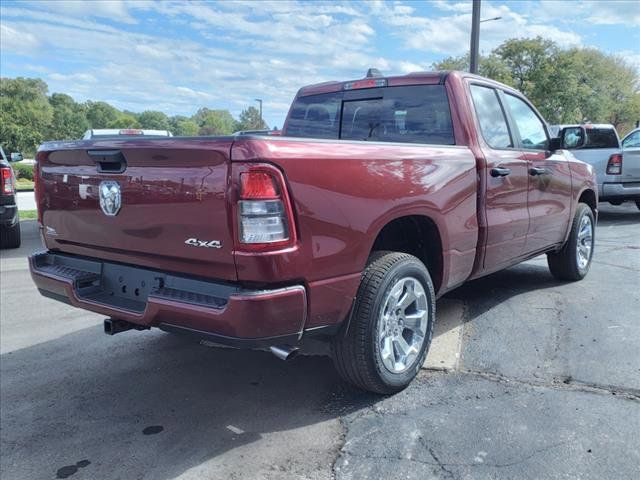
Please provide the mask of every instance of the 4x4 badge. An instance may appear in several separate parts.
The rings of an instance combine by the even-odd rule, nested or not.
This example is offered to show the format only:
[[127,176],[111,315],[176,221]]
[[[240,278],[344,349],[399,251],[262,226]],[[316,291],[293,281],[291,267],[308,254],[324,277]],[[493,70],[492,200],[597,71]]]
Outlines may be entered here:
[[184,243],[191,246],[209,248],[221,248],[222,246],[221,242],[217,240],[213,240],[209,241],[196,239],[197,238],[188,238]]

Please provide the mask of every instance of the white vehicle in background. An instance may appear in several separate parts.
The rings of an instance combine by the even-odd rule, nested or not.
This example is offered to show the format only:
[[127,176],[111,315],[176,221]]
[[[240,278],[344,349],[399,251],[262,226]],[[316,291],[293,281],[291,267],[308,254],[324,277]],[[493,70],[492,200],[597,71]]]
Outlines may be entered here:
[[640,128],[636,128],[627,134],[622,141],[623,157],[625,168],[626,171],[628,165],[631,166],[632,171],[635,170],[636,174],[636,190],[638,190],[638,194],[635,200],[636,205],[640,210]]
[[84,134],[82,138],[84,140],[88,140],[93,138],[102,137],[109,138],[125,136],[142,136],[165,137],[171,137],[173,136],[171,132],[167,130],[143,129],[89,129]]
[[[626,201],[634,201],[640,209],[640,130],[636,129],[632,132],[621,142],[614,126],[610,124],[595,124],[587,123],[578,125],[559,125],[551,126],[551,130],[564,140],[566,147],[578,159],[593,166],[597,177],[599,201],[606,201],[613,205],[620,205]],[[580,146],[571,149],[571,144]]]

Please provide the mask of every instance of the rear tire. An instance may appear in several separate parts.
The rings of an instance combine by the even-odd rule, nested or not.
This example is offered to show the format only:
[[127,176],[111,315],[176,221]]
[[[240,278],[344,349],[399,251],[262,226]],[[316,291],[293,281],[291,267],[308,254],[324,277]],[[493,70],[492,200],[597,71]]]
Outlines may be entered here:
[[19,220],[14,226],[8,227],[2,227],[0,238],[0,246],[3,248],[11,248],[9,249],[19,248],[21,244],[21,236],[20,225]]
[[559,252],[547,253],[548,266],[553,276],[561,280],[577,281],[583,279],[589,271],[593,254],[595,242],[595,221],[593,213],[590,207],[583,203],[579,203],[572,223],[569,238],[562,248]]
[[416,375],[423,364],[431,341],[435,316],[435,296],[433,284],[427,269],[419,259],[409,254],[383,251],[372,254],[364,272],[354,305],[350,323],[332,341],[332,355],[336,368],[344,380],[364,390],[382,394],[391,394],[405,389]]

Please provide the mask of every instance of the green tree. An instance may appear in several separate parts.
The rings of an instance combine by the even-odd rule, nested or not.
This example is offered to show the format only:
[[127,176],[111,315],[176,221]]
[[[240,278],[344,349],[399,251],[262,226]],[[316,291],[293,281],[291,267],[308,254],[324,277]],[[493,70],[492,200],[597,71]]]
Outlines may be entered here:
[[[479,61],[479,75],[504,83],[512,87],[512,78],[509,70],[507,66],[500,57],[494,54],[487,56],[480,56]],[[434,69],[439,70],[453,70],[468,71],[470,67],[469,54],[458,57],[448,57],[441,61],[434,64]]]
[[46,138],[50,140],[76,139],[81,138],[84,132],[90,127],[86,115],[85,106],[76,102],[73,98],[68,95],[60,93],[54,93],[49,98],[49,102],[53,110],[53,117],[46,134]]
[[132,112],[124,111],[118,111],[115,119],[111,120],[107,123],[106,128],[118,129],[139,128],[141,127],[138,119],[138,115]]
[[141,128],[163,130],[170,130],[170,125],[168,117],[162,112],[158,111],[143,111],[138,117],[138,121]]
[[45,133],[53,118],[53,110],[46,96],[48,88],[45,82],[39,79],[32,79],[19,77],[14,79],[6,78],[0,78],[0,140],[6,152],[19,151],[28,156],[33,156],[38,146],[44,139]]
[[[622,133],[631,128],[640,117],[640,80],[637,70],[618,57],[606,54],[598,50],[584,48],[560,49],[554,42],[538,37],[533,39],[514,39],[505,41],[488,56],[480,58],[479,71],[481,75],[500,81],[523,92],[550,123],[575,123],[585,121],[597,123],[611,123]],[[434,65],[436,69],[467,70],[469,65],[468,56],[446,58]]]
[[214,110],[204,107],[197,111],[191,120],[195,121],[199,128],[198,133],[200,135],[228,135],[237,130],[237,123],[228,110]]
[[169,118],[170,127],[169,130],[176,136],[194,136],[198,135],[199,128],[197,123],[193,120],[187,117],[183,116],[176,115]]
[[258,109],[252,106],[251,106],[241,112],[239,119],[238,130],[259,130],[268,129],[267,125],[261,117],[260,113]]
[[99,129],[110,128],[109,125],[112,124],[118,120],[119,112],[116,108],[105,102],[100,101],[96,102],[90,101],[86,101],[86,116],[92,129]]

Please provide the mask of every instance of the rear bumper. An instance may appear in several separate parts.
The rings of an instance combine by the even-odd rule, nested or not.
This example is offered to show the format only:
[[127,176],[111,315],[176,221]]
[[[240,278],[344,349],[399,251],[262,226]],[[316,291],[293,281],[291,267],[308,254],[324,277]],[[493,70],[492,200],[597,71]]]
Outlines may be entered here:
[[49,252],[32,255],[29,259],[32,278],[42,294],[81,308],[146,327],[158,327],[165,330],[189,333],[222,344],[251,347],[280,343],[294,343],[301,338],[307,318],[307,293],[304,286],[296,285],[269,290],[247,290],[233,284],[176,276],[165,272],[63,254]]
[[600,193],[600,200],[631,200],[640,199],[640,182],[629,182],[625,183],[603,183],[601,192]]

